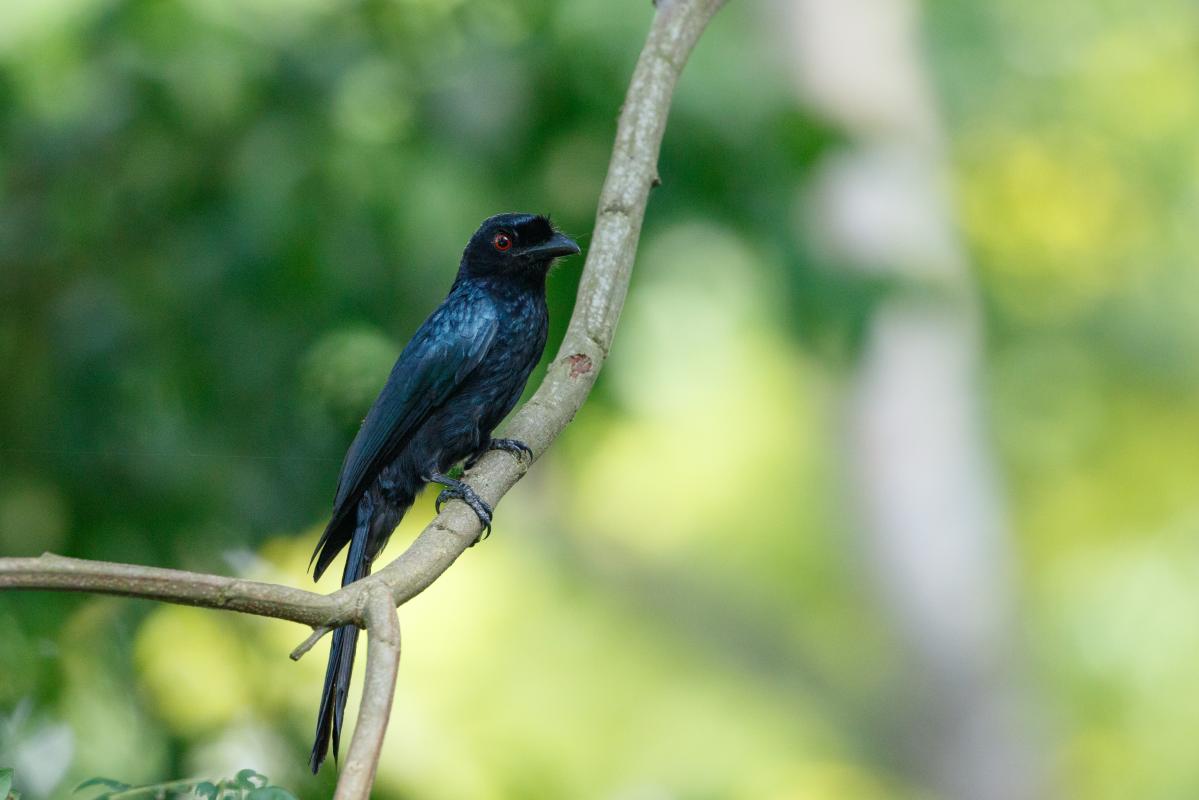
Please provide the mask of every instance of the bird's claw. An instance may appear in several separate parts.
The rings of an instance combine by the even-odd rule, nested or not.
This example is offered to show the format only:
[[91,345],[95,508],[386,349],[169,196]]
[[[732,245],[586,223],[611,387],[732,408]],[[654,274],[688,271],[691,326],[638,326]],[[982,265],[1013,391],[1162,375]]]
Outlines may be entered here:
[[491,532],[492,510],[490,506],[477,495],[471,487],[464,483],[460,482],[456,485],[450,486],[441,491],[435,501],[435,513],[440,513],[442,504],[450,500],[461,500],[473,510],[483,525],[483,532],[472,544],[476,544],[489,536]]
[[492,439],[489,445],[489,449],[496,450],[502,450],[513,454],[518,460],[522,460],[527,457],[531,461],[533,458],[533,451],[529,446],[520,440],[508,438],[503,438],[499,439]]
[[487,448],[469,458],[464,465],[465,469],[470,470],[485,453],[491,450],[501,450],[512,454],[521,462],[527,457],[531,463],[533,456],[533,451],[529,446],[520,440],[508,438],[493,439],[489,441]]

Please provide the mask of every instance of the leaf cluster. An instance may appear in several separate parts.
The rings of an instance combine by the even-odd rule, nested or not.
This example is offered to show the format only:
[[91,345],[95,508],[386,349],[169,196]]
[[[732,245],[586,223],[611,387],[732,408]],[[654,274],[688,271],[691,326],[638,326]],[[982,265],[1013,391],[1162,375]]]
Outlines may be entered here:
[[[100,787],[104,790],[92,796],[88,800],[130,800],[134,798],[153,798],[159,800],[170,798],[201,798],[205,800],[296,800],[294,795],[282,787],[271,785],[269,778],[251,769],[242,769],[234,778],[215,781],[207,780],[180,780],[134,786],[108,778],[96,777],[83,782],[74,790],[77,794],[87,789]],[[0,788],[3,788],[4,772],[0,772]]]

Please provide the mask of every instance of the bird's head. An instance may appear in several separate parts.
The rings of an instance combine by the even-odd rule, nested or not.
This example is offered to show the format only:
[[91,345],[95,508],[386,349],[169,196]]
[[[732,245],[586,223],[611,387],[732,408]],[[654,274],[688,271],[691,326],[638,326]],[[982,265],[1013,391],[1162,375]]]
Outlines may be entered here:
[[484,221],[472,237],[463,254],[461,273],[473,277],[509,275],[514,277],[525,276],[544,278],[555,259],[580,253],[580,248],[572,239],[554,229],[547,217],[533,214],[507,213],[491,217]]

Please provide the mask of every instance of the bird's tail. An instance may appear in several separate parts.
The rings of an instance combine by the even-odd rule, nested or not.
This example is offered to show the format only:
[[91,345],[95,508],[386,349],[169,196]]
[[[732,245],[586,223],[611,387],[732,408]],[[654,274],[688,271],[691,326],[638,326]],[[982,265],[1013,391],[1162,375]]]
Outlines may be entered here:
[[[344,714],[351,677],[359,629],[354,625],[346,625],[334,631],[318,715],[315,739],[310,759],[310,767],[313,773],[317,773],[328,752],[331,738],[334,760],[338,755]],[[343,586],[367,576],[370,572],[371,561],[366,552],[370,529],[369,521],[360,520],[351,540],[342,581]]]

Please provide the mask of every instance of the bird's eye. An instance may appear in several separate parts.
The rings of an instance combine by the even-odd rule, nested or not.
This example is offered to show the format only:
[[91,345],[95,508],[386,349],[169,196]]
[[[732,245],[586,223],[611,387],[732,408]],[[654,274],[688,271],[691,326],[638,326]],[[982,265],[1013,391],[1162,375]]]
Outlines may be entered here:
[[495,249],[502,252],[507,251],[511,248],[513,242],[511,236],[504,232],[500,232],[495,235],[493,239],[493,245]]

